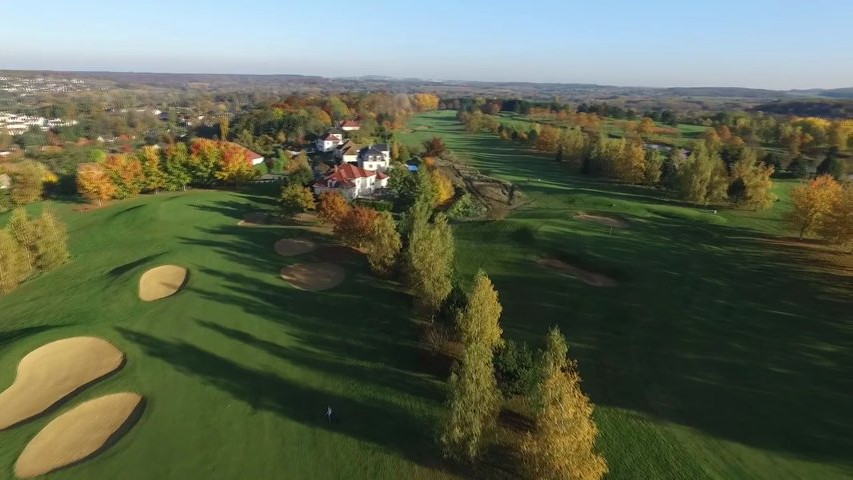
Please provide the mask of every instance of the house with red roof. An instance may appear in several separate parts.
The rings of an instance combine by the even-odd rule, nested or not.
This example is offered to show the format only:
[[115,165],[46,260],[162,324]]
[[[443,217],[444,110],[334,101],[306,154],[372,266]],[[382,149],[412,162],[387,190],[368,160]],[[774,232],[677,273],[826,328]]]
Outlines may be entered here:
[[333,191],[340,193],[346,199],[351,201],[357,198],[371,196],[387,187],[388,175],[379,171],[369,171],[348,162],[340,166],[336,166],[333,172],[321,180],[314,183],[313,187],[315,194],[319,195],[324,192]]
[[356,131],[360,130],[360,122],[353,120],[346,120],[341,123],[340,128],[344,131]]
[[264,162],[264,158],[263,156],[240,145],[232,142],[227,142],[227,143],[235,145],[245,152],[247,160],[250,161],[253,166],[258,165]]
[[344,133],[343,130],[337,129],[332,129],[317,139],[316,144],[317,151],[326,152],[333,150],[344,141],[343,138]]

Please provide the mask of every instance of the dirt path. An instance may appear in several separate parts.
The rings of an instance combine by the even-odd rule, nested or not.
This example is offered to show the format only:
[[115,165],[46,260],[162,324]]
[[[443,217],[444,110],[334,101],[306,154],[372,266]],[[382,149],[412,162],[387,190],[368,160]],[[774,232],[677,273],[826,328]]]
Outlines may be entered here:
[[603,274],[590,272],[562,261],[558,259],[546,257],[538,260],[537,263],[548,268],[569,274],[590,285],[598,287],[614,287],[619,284],[613,279]]

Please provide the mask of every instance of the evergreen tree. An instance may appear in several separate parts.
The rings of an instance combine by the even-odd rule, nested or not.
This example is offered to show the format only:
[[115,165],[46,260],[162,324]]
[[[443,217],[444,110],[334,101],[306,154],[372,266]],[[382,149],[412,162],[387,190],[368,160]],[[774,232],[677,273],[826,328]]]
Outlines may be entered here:
[[541,363],[542,377],[539,389],[533,403],[536,410],[535,429],[525,436],[521,444],[521,452],[529,478],[548,480],[576,479],[585,480],[598,480],[608,472],[606,461],[594,448],[598,430],[592,418],[593,404],[580,388],[580,378],[575,363],[567,358],[568,348],[564,338],[556,327],[549,332],[546,340],[547,344]]

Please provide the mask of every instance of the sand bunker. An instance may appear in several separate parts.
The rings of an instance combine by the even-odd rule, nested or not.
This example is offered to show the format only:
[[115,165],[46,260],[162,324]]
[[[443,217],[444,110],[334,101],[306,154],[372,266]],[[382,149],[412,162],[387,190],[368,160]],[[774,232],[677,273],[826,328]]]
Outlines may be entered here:
[[614,287],[618,285],[616,281],[606,275],[590,272],[574,266],[560,260],[553,258],[543,258],[538,260],[538,263],[546,267],[572,275],[587,284],[598,287]]
[[0,430],[16,425],[41,413],[65,398],[89,384],[117,370],[123,365],[125,355],[107,341],[93,337],[74,337],[53,342],[33,350],[20,361],[14,383],[0,394]]
[[275,251],[279,254],[285,256],[293,256],[303,254],[312,251],[316,249],[316,245],[312,242],[306,240],[292,239],[281,239],[274,244]]
[[264,225],[269,223],[269,214],[265,212],[251,212],[246,214],[245,213],[243,220],[239,221],[238,225],[242,226],[259,225]]
[[325,290],[338,285],[344,280],[346,275],[343,268],[337,265],[329,263],[312,263],[308,264],[296,264],[285,267],[281,269],[281,277],[295,287],[304,290],[316,291],[317,290]]
[[629,224],[625,221],[617,218],[608,217],[602,215],[590,214],[579,212],[573,218],[584,221],[588,221],[615,228],[628,228]]
[[144,301],[153,301],[168,297],[175,294],[181,290],[186,282],[187,278],[187,270],[183,267],[172,265],[164,265],[149,270],[144,273],[140,279],[139,286],[139,297]]
[[88,401],[61,415],[46,425],[26,446],[15,464],[15,474],[20,478],[29,478],[41,475],[81,461],[105,450],[130,428],[141,413],[143,404],[141,395],[125,392],[104,396]]

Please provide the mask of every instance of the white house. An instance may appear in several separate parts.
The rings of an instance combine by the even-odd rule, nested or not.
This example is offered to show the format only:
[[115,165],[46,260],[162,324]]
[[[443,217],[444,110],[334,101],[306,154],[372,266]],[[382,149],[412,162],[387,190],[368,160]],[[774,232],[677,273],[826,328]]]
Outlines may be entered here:
[[360,122],[353,120],[347,120],[341,123],[340,128],[344,131],[356,131],[360,130]]
[[314,192],[318,195],[324,192],[331,191],[339,192],[344,198],[350,201],[360,197],[370,196],[376,192],[387,187],[388,176],[381,172],[373,171],[368,171],[351,164],[347,163],[343,165],[335,167],[335,171],[323,179],[316,182],[313,186]]
[[9,175],[7,174],[0,174],[0,190],[7,189],[11,188],[11,179]]
[[369,171],[386,171],[390,166],[390,152],[387,151],[387,146],[383,145],[372,145],[361,150],[358,156],[358,165],[359,167]]
[[333,129],[318,138],[316,147],[318,151],[326,152],[334,150],[339,144],[343,143],[343,131],[335,129]]

